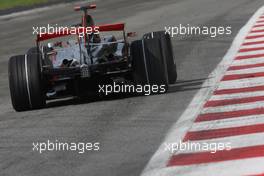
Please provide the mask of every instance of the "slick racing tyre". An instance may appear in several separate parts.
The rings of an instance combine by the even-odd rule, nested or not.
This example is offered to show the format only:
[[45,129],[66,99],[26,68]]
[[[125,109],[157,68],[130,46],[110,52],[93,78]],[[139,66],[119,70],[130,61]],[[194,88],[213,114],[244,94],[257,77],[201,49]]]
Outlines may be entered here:
[[8,66],[9,78],[9,84],[12,103],[13,106],[16,111],[23,111],[27,110],[43,108],[46,103],[45,95],[43,87],[41,78],[41,74],[40,55],[36,54],[32,54],[28,55],[22,55],[14,56],[10,58]]
[[164,56],[163,58],[162,52],[161,43],[159,39],[155,38],[151,39],[144,39],[135,41],[131,43],[131,52],[132,60],[133,74],[134,80],[136,84],[145,85],[163,85],[165,86],[165,90],[167,90],[168,86],[168,77],[165,65],[166,62]]
[[169,34],[165,34],[165,31],[156,31],[158,32],[153,32],[145,34],[143,37],[143,38],[148,39],[152,38],[156,38],[160,39],[162,48],[163,50],[163,55],[166,59],[166,64],[168,76],[168,80],[169,84],[173,84],[176,82],[177,78],[176,62],[175,61],[172,48],[171,39]]

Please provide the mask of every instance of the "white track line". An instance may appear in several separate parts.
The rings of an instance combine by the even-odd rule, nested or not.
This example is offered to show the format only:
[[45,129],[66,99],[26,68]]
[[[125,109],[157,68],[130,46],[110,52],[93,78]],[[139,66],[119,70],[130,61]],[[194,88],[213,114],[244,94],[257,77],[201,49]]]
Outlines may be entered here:
[[245,43],[248,42],[264,42],[264,37],[260,37],[260,38],[249,39],[245,39]]
[[251,87],[255,86],[264,85],[264,77],[257,77],[253,78],[243,79],[227,81],[223,81],[219,83],[218,90],[225,89],[242,88]]
[[213,113],[224,112],[235,111],[248,109],[259,108],[263,108],[264,106],[264,101],[257,101],[255,102],[239,104],[235,104],[222,106],[213,107],[203,108],[201,112],[204,114],[205,113]]
[[[260,124],[264,124],[264,116],[262,113],[261,115],[247,116],[235,118],[225,119],[210,121],[196,123],[195,122],[190,130],[191,131],[196,131],[209,130],[225,128],[237,127],[251,125]],[[263,144],[263,141],[262,142]]]
[[252,32],[247,35],[249,36],[255,36],[260,35],[264,35],[264,32]]
[[248,59],[236,60],[233,62],[231,66],[237,66],[246,65],[255,64],[264,63],[264,59],[262,58],[251,58],[253,59]]
[[215,100],[227,100],[232,99],[245,98],[259,96],[264,96],[264,90],[262,91],[246,92],[240,93],[228,94],[218,95],[214,95],[209,99],[210,101]]
[[[250,51],[244,52],[240,52],[236,55],[239,56],[246,56],[251,55],[264,54],[264,49],[262,50]],[[262,58],[264,61],[264,56]],[[250,59],[252,59],[251,57]]]
[[258,22],[258,21],[262,21],[264,20],[260,19],[255,23],[255,25],[264,25],[264,22]]
[[[253,68],[250,68],[238,70],[231,70],[226,72],[226,75],[239,74],[249,74],[253,73],[264,72],[264,68],[262,67],[257,67]],[[264,59],[263,60],[264,62]]]
[[253,30],[263,30],[264,28],[264,26],[260,26],[262,27],[255,27],[251,29]]
[[[211,87],[202,89],[197,93],[188,107],[182,115],[176,124],[172,127],[164,141],[161,145],[157,151],[153,156],[146,167],[142,173],[143,176],[173,176],[177,175],[192,176],[213,176],[211,175],[218,176],[230,176],[257,173],[264,171],[263,164],[264,158],[258,158],[243,160],[222,162],[216,163],[204,164],[199,168],[197,165],[184,167],[165,167],[168,161],[172,155],[169,151],[164,151],[164,145],[168,143],[174,143],[182,140],[187,131],[191,128],[193,122],[202,109],[202,106],[216,87],[216,84],[221,78],[227,68],[231,64],[237,53],[241,45],[244,41],[244,37],[248,34],[258,17],[263,14],[264,10],[264,6],[257,11],[249,21],[239,32],[232,44],[231,47],[221,62],[213,72],[209,75],[209,79],[204,83],[202,87],[206,87],[211,84]],[[253,162],[257,164],[253,167],[246,167]],[[241,167],[241,169],[236,169]]]
[[257,48],[258,47],[264,47],[264,43],[260,44],[250,45],[242,45],[241,48],[242,49]]

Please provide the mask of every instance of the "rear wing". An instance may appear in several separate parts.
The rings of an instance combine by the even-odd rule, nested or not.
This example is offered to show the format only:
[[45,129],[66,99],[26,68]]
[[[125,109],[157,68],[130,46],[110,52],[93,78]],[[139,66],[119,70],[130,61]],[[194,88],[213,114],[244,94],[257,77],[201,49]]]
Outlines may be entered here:
[[[70,28],[67,28],[62,30],[55,33],[51,33],[37,34],[37,38],[36,41],[37,43],[43,41],[56,38],[62,37],[70,35],[79,35],[79,34],[84,32],[85,29],[82,27],[76,27],[77,29],[75,30],[79,32],[72,34]],[[117,31],[122,31],[124,32],[125,27],[125,23],[118,23],[114,24],[108,24],[96,26],[92,27],[93,31],[94,31],[95,28],[97,28],[99,32]],[[78,29],[79,28],[81,29]]]
[[74,8],[75,11],[79,11],[84,10],[82,11],[90,9],[95,9],[96,8],[96,4],[90,4],[90,5],[76,6]]

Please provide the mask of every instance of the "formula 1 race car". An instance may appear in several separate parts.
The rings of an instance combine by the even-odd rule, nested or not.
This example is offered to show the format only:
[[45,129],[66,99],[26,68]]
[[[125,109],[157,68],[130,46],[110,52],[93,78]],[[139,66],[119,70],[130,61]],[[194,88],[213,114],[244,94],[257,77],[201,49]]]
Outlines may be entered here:
[[[170,36],[163,31],[153,32],[143,35],[142,39],[129,42],[129,37],[132,37],[133,33],[125,33],[125,23],[99,25],[98,28],[100,33],[96,35],[94,31],[81,37],[74,35],[75,40],[62,41],[67,37],[74,37],[69,31],[62,33],[48,33],[41,35],[37,34],[36,47],[29,49],[25,55],[18,55],[10,58],[8,67],[9,71],[9,82],[12,104],[16,111],[22,111],[41,108],[45,107],[47,100],[53,99],[57,99],[68,96],[79,97],[86,95],[98,95],[98,85],[109,84],[116,82],[123,84],[146,85],[164,85],[167,90],[169,84],[173,84],[177,79],[176,65],[174,60]],[[83,27],[94,27],[95,25],[92,17],[88,14],[88,10],[96,8],[96,5],[85,5],[83,6],[75,7],[75,11],[83,11],[81,24],[74,25],[76,28]],[[100,36],[102,34],[118,32],[122,34],[120,39],[113,35]],[[51,41],[60,37],[61,41]],[[45,44],[42,43],[49,42]]]

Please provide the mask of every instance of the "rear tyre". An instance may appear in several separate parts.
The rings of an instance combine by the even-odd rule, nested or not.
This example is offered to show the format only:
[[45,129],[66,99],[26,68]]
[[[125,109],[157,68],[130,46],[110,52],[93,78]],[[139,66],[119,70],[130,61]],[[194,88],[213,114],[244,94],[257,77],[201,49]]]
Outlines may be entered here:
[[143,36],[143,38],[149,39],[152,38],[156,38],[160,39],[162,48],[163,50],[163,56],[164,56],[166,60],[166,64],[168,76],[168,80],[169,84],[173,84],[176,82],[177,78],[176,62],[175,61],[172,48],[171,39],[169,34],[165,33],[165,31],[158,31],[156,32],[148,33]]
[[[133,70],[133,74],[134,80],[136,84],[145,85],[154,85],[163,86],[164,92],[167,91],[168,85],[166,68],[165,67],[165,62],[164,58],[162,54],[161,43],[159,39],[154,38],[152,39],[145,39],[139,40],[132,42],[131,47],[132,64]],[[156,92],[151,92],[154,93],[158,93]]]
[[23,111],[27,110],[43,108],[46,103],[45,95],[42,84],[41,78],[41,74],[40,55],[36,54],[29,55],[24,55],[14,56],[10,58],[8,67],[9,75],[9,84],[12,103],[13,106],[16,111]]

